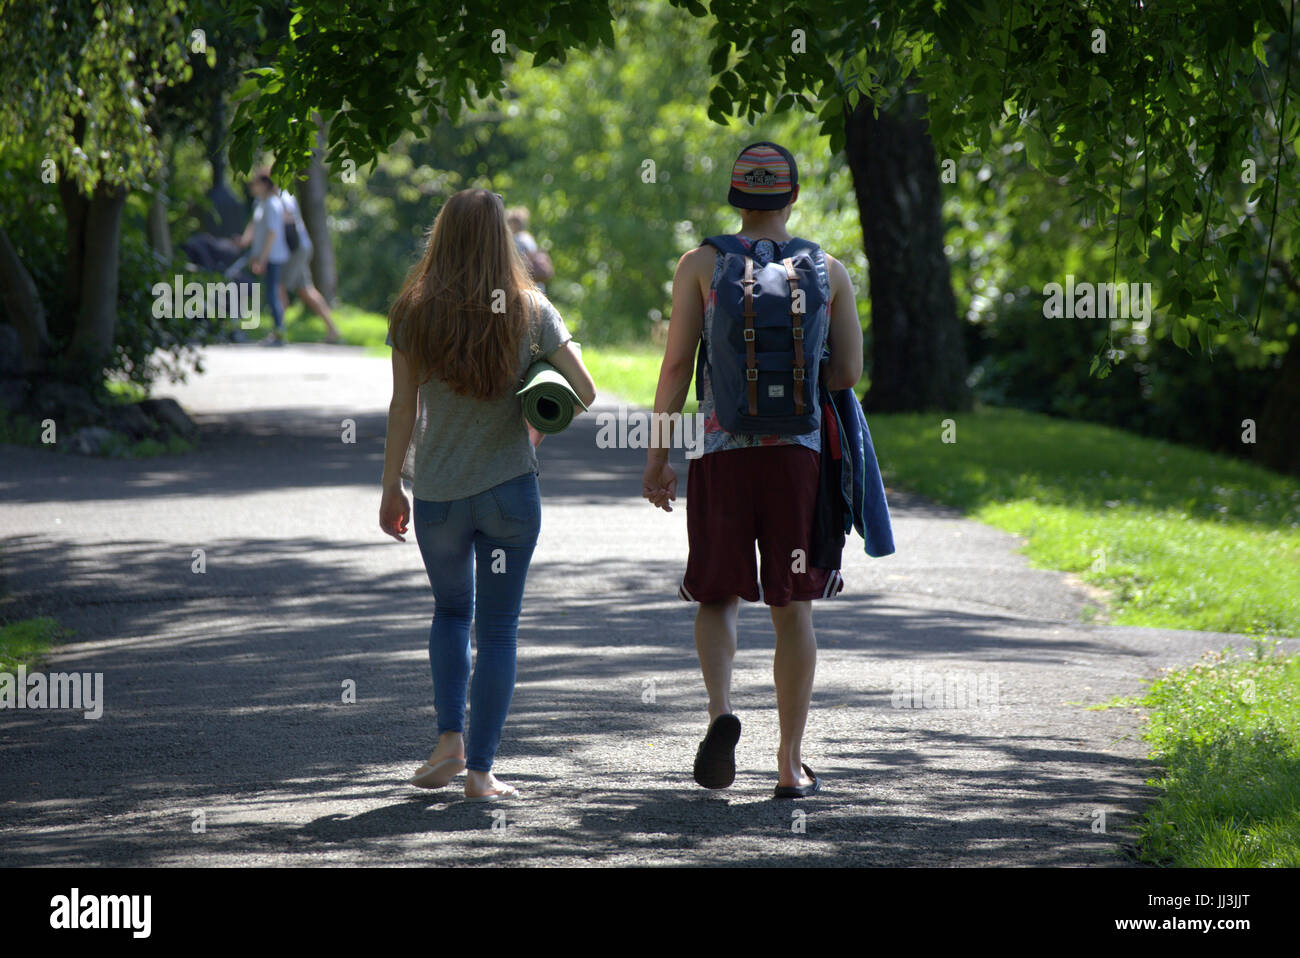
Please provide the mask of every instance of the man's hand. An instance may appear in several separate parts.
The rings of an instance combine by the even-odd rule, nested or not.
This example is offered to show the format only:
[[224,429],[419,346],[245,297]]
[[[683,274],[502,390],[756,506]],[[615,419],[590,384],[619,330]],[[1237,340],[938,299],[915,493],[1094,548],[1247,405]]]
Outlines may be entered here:
[[261,275],[265,269],[265,263],[260,260],[254,260],[250,265],[251,272],[256,275]]
[[658,462],[651,460],[647,464],[643,477],[643,485],[642,496],[650,501],[652,505],[663,509],[668,512],[673,511],[669,502],[676,499],[677,476],[667,461]]
[[384,488],[380,509],[380,526],[382,531],[401,542],[406,542],[403,533],[407,533],[410,514],[410,502],[400,486]]

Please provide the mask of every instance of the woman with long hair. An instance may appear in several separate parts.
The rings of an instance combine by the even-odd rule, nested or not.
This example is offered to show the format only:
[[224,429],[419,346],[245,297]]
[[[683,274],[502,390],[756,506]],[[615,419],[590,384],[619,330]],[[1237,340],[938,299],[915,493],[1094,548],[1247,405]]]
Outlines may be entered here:
[[[585,404],[595,400],[594,384],[558,312],[531,282],[508,228],[502,197],[485,189],[467,189],[450,196],[435,220],[423,253],[389,312],[389,341],[392,346],[393,395],[388,416],[380,523],[384,532],[402,542],[411,522],[436,602],[429,640],[438,744],[410,782],[425,789],[443,787],[464,769],[466,799],[481,801],[517,796],[517,790],[495,778],[491,771],[515,685],[517,628],[526,576],[541,524],[535,445],[541,439],[525,424],[517,390],[530,363],[545,358],[563,374]],[[400,484],[408,450],[411,454],[413,510]],[[471,682],[470,622],[474,623],[476,654]],[[466,690],[469,694],[469,725],[466,733]]]

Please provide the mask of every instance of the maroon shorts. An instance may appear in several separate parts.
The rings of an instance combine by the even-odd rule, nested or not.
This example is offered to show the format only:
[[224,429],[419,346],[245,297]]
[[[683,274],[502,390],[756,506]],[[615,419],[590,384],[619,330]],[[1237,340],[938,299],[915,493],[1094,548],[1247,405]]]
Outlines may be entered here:
[[[687,601],[716,602],[735,596],[775,606],[833,596],[843,589],[840,572],[808,566],[819,473],[819,455],[811,449],[798,445],[755,446],[706,454],[690,461],[687,494],[688,564],[679,592]],[[755,541],[761,558],[761,574],[756,564]]]

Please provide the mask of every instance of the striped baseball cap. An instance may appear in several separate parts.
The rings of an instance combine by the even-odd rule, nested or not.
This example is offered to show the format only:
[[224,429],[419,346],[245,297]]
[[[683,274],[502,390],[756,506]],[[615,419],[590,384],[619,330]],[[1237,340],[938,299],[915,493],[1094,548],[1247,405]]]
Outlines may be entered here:
[[798,184],[797,164],[789,151],[770,141],[760,141],[745,147],[739,155],[733,167],[728,198],[730,205],[743,209],[770,210],[781,209],[789,203],[794,189]]

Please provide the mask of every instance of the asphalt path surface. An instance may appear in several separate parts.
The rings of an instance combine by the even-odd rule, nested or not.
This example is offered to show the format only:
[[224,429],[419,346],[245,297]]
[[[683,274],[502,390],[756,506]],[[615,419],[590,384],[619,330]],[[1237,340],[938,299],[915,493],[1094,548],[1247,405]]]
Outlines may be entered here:
[[[523,794],[509,803],[465,804],[461,778],[433,793],[406,784],[434,745],[427,635],[433,600],[412,534],[403,545],[381,534],[377,522],[389,363],[349,347],[245,345],[206,349],[204,374],[157,391],[178,398],[203,427],[202,445],[191,455],[140,460],[97,459],[0,446],[0,590],[9,593],[7,614],[52,614],[76,632],[45,664],[45,672],[103,673],[103,717],[52,709],[0,710],[0,865],[580,865],[1125,866],[1152,775],[1135,711],[1086,707],[1140,691],[1144,679],[1243,637],[1083,623],[1089,592],[1065,574],[1029,568],[1014,537],[890,487],[898,553],[872,560],[854,535],[845,550],[845,592],[814,607],[820,655],[803,759],[822,776],[823,792],[801,802],[773,801],[777,724],[771,670],[774,635],[764,606],[743,605],[732,704],[743,725],[733,787],[709,792],[692,783],[691,762],[708,720],[692,635],[693,606],[675,595],[686,557],[684,458],[674,451],[683,496],[669,515],[639,498],[642,451],[597,449],[594,414],[542,443],[543,524],[520,621],[518,685],[494,771]],[[896,693],[917,688],[920,708],[901,708]],[[935,677],[949,685],[946,702],[933,697]],[[619,405],[603,396],[597,413]]]

